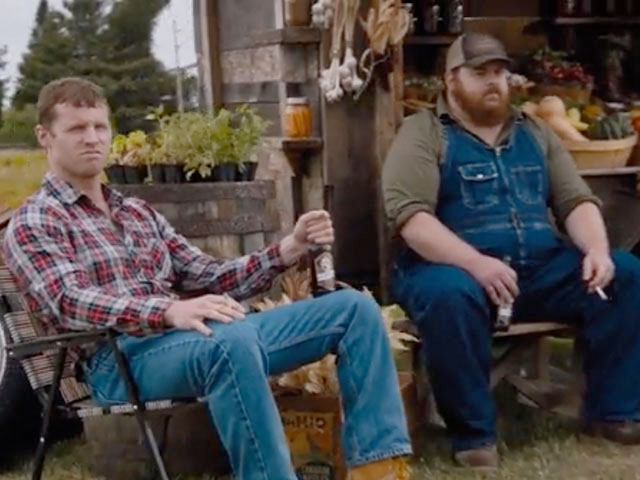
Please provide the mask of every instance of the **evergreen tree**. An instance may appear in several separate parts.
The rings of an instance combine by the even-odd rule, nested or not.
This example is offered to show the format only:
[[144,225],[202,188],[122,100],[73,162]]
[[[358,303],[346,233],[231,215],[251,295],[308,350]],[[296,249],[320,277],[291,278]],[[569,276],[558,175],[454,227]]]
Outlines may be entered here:
[[[0,75],[0,128],[2,127],[3,121],[4,102],[6,91],[6,79]],[[7,47],[0,47],[0,74],[3,73],[6,66],[6,61],[3,59],[7,52]]]
[[48,0],[40,0],[37,11],[36,16],[36,28],[41,27],[44,23],[48,14],[49,10],[48,5]]
[[152,126],[143,119],[151,107],[158,106],[164,98],[173,94],[173,78],[153,56],[151,49],[153,32],[157,16],[170,0],[65,0],[63,13],[47,9],[44,22],[40,27],[36,24],[28,52],[19,68],[20,74],[19,87],[13,100],[14,106],[20,107],[28,103],[35,103],[39,90],[50,80],[63,76],[75,75],[89,78],[104,88],[113,112],[118,130],[125,133],[134,129]]
[[50,11],[47,15],[41,27],[34,27],[39,30],[33,33],[30,41],[28,50],[19,66],[19,73],[18,86],[12,101],[13,106],[19,110],[27,104],[36,103],[40,89],[48,82],[57,78],[71,74],[70,66],[73,50],[73,41],[66,31],[66,19],[60,12]]

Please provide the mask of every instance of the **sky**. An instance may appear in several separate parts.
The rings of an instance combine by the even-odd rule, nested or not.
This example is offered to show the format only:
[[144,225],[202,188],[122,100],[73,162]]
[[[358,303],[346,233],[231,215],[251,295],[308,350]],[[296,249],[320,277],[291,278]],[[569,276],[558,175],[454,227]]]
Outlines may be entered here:
[[[166,8],[159,17],[154,35],[153,53],[168,68],[177,67],[174,47],[173,22],[175,18],[177,26],[180,64],[184,66],[194,63],[196,58],[194,43],[192,8],[192,0],[171,0],[171,5]],[[10,78],[10,87],[12,91],[18,74],[18,66],[22,57],[26,50],[30,34],[32,29],[39,0],[0,0],[0,46],[7,45],[8,53],[5,58],[8,64],[3,75]],[[49,7],[61,9],[64,0],[49,0]]]

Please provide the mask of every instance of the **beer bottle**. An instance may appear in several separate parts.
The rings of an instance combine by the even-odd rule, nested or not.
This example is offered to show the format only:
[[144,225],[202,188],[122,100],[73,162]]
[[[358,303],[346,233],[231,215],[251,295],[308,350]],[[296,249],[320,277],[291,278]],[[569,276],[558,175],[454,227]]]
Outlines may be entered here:
[[[317,296],[334,291],[336,287],[336,283],[333,254],[329,245],[322,245],[310,250],[309,257],[311,272],[311,287],[313,296]],[[330,213],[333,201],[333,187],[328,185],[324,189],[324,209]]]
[[[505,303],[498,306],[497,313],[494,323],[494,331],[503,332],[508,331],[510,327],[513,311],[513,303]],[[508,266],[511,260],[510,257],[504,257],[503,260]]]

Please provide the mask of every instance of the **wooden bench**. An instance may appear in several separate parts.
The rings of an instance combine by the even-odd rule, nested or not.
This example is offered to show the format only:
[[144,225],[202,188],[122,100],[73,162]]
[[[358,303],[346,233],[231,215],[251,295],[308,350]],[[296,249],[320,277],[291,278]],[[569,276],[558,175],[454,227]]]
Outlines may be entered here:
[[[538,323],[515,323],[506,331],[493,333],[494,345],[499,344],[502,348],[495,354],[490,376],[490,387],[492,391],[500,382],[505,381],[516,389],[522,402],[533,407],[575,418],[579,415],[576,400],[580,392],[579,380],[574,373],[559,372],[550,365],[551,351],[549,337],[573,337],[575,333],[571,326],[553,322],[540,322]],[[437,413],[433,396],[428,383],[428,378],[420,360],[420,344],[416,344],[412,352],[414,369],[420,394],[428,407],[427,422],[443,425],[444,423]],[[394,328],[420,338],[417,326],[408,319],[394,323]],[[559,384],[552,374],[561,374],[563,383]]]

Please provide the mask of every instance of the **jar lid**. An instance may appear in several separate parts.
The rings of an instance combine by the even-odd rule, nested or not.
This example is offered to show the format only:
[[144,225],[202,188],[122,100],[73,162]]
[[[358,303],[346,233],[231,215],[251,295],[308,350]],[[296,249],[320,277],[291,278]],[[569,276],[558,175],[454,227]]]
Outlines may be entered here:
[[287,99],[287,104],[294,105],[304,105],[309,103],[307,97],[290,97],[288,98]]

